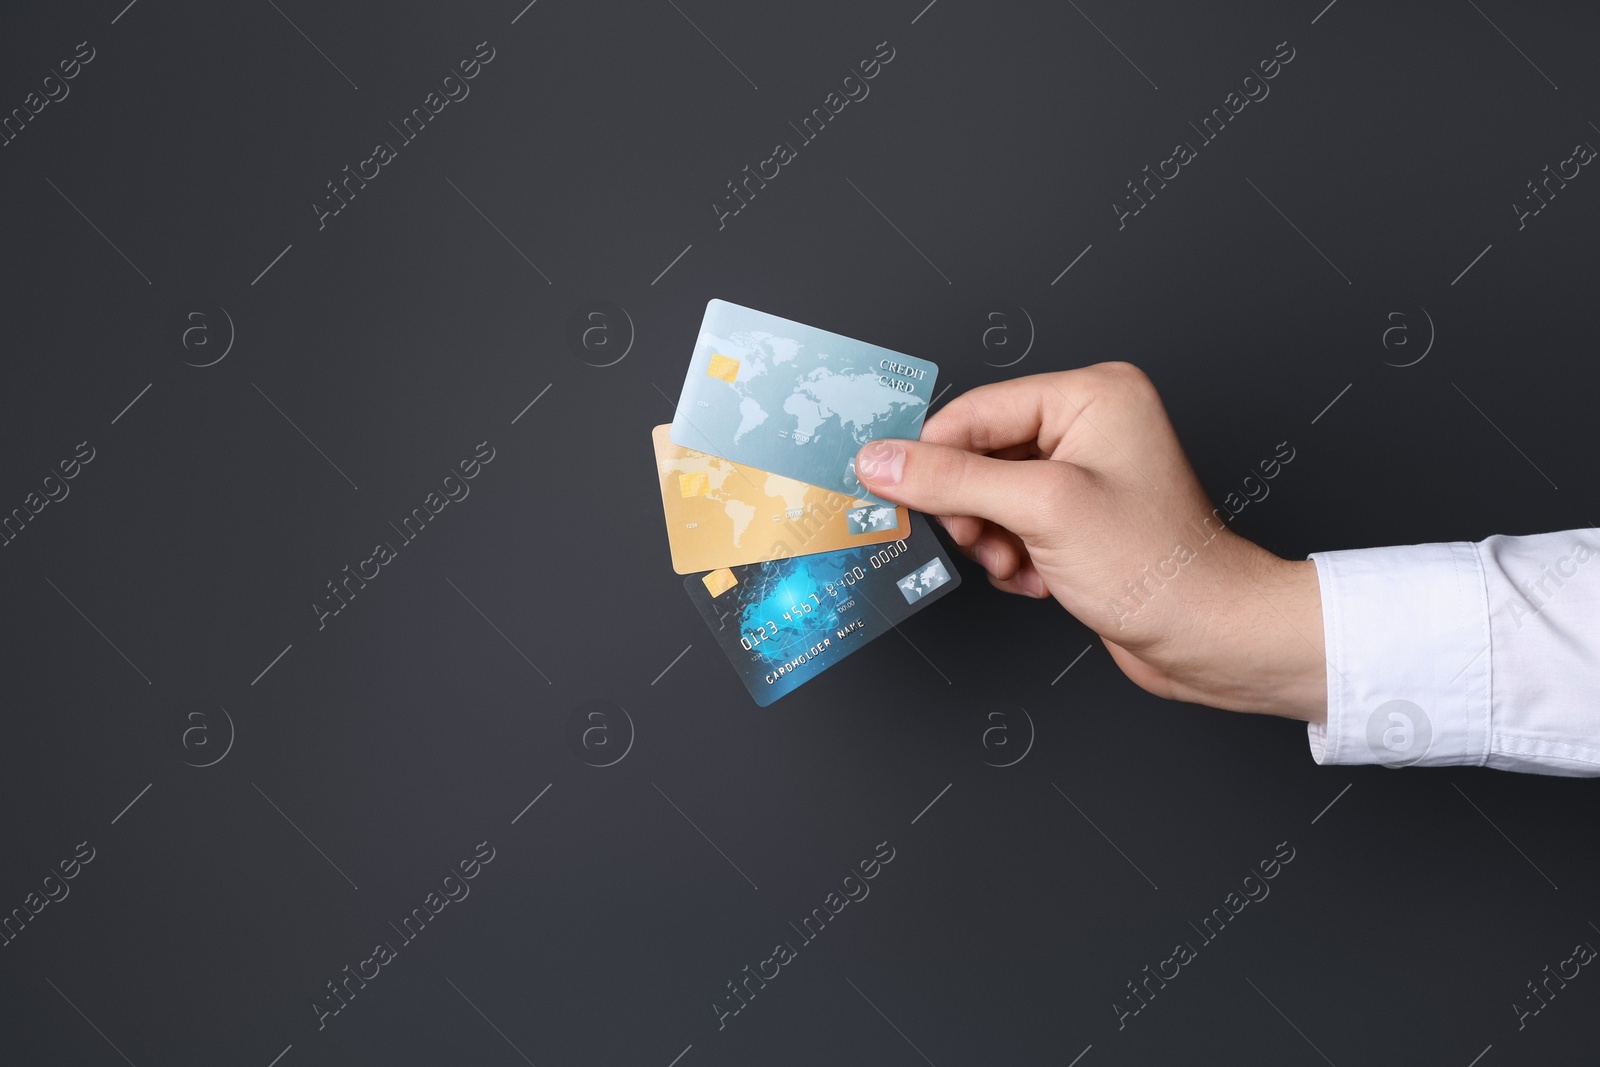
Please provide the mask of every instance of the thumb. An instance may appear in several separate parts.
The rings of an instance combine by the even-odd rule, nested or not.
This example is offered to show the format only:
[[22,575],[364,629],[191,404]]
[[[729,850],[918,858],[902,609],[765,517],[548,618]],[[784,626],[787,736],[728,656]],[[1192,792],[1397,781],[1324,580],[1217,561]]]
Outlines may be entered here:
[[990,520],[1026,539],[1039,534],[1060,511],[1060,499],[1072,490],[1068,479],[1077,470],[1070,464],[1048,460],[1003,460],[944,445],[897,439],[871,441],[857,453],[856,474],[864,486],[877,495],[920,511],[937,515],[966,515]]

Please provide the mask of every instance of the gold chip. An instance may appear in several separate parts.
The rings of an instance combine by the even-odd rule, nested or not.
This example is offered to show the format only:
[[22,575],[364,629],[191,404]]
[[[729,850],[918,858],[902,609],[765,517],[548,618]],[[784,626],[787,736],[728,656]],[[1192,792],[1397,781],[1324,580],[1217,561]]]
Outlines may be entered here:
[[712,597],[716,598],[737,585],[737,580],[730,569],[722,568],[704,575],[702,581]]
[[731,383],[735,382],[740,365],[739,360],[717,353],[712,354],[707,370],[708,376]]

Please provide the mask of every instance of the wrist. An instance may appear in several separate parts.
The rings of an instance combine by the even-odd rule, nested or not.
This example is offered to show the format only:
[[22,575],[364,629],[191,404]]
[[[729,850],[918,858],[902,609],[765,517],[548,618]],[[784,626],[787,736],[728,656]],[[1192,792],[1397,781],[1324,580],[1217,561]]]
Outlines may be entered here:
[[1275,715],[1313,722],[1326,721],[1327,687],[1320,591],[1315,562],[1282,559],[1240,538],[1227,593],[1208,603],[1202,629],[1207,653],[1170,672],[1175,697],[1227,710]]

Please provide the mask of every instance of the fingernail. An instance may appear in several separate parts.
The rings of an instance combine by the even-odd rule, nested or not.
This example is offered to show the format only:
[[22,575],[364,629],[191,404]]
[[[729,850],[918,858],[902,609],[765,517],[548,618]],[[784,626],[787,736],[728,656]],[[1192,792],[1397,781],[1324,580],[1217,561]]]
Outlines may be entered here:
[[863,449],[857,473],[860,480],[882,486],[894,486],[900,481],[905,461],[905,451],[900,445],[880,440],[871,443]]
[[1028,567],[1019,571],[1016,577],[1017,583],[1030,595],[1036,597],[1043,597],[1046,592],[1042,578],[1034,568]]
[[998,560],[996,551],[988,546],[979,546],[974,549],[974,555],[978,562],[991,574],[996,571]]
[[935,516],[937,522],[948,532],[949,528],[950,516]]

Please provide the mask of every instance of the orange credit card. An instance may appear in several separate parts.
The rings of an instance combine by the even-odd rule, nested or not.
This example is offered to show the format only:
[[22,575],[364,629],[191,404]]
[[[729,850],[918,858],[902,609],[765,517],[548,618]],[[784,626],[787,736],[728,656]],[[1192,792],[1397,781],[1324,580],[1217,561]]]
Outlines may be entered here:
[[669,438],[670,424],[653,428],[653,441],[674,570],[681,575],[905,539],[911,530],[907,508],[876,504],[674,444]]

